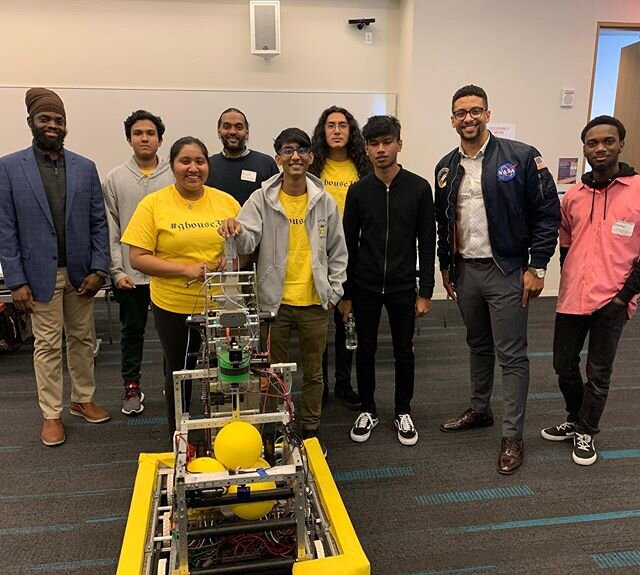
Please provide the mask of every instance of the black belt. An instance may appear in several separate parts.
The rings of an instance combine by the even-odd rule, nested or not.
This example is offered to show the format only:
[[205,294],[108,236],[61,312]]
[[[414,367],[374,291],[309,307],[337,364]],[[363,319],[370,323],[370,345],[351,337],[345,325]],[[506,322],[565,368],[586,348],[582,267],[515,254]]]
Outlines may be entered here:
[[489,258],[468,258],[462,257],[463,261],[467,263],[480,264],[492,263],[494,262],[493,258],[487,257]]

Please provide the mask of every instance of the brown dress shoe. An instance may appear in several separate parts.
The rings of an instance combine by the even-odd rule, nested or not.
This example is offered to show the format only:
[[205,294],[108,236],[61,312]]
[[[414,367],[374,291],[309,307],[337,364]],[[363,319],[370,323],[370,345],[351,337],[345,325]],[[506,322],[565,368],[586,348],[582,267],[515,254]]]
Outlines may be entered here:
[[41,440],[44,445],[52,447],[64,443],[66,438],[64,428],[61,419],[57,418],[58,419],[45,419],[43,423],[41,434]]
[[459,416],[453,419],[448,420],[440,425],[440,430],[444,432],[454,432],[463,431],[479,427],[488,427],[493,425],[494,421],[491,412],[484,414],[476,412],[470,408]]
[[524,458],[524,447],[523,440],[519,439],[502,437],[501,452],[498,461],[498,472],[502,474],[509,475],[513,473],[522,465]]
[[83,403],[71,402],[70,407],[70,414],[81,417],[91,423],[101,423],[109,420],[110,416],[108,412],[94,403],[90,402]]

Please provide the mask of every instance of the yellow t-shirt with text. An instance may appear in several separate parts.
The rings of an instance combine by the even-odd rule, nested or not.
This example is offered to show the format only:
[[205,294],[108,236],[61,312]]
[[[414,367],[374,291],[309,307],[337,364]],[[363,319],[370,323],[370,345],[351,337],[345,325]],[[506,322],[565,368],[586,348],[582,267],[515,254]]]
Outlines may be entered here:
[[282,189],[279,194],[279,200],[289,221],[289,245],[287,257],[287,265],[282,303],[294,306],[302,306],[317,305],[321,303],[314,283],[311,259],[311,248],[305,224],[308,202],[308,193],[300,196],[289,196]]
[[344,210],[348,188],[359,179],[357,169],[353,161],[349,160],[339,162],[327,158],[320,179],[321,179],[327,192],[332,196],[338,205],[342,217]]
[[[124,243],[151,251],[156,256],[169,262],[190,263],[205,262],[213,266],[224,252],[224,239],[216,232],[222,221],[230,217],[236,217],[240,209],[239,203],[231,196],[219,190],[205,186],[203,196],[196,201],[188,201],[181,196],[173,184],[146,196],[138,205],[121,239]],[[201,282],[195,282],[187,288],[185,284],[189,280],[185,277],[152,277],[150,284],[151,301],[160,308],[175,313],[198,313],[204,309],[204,296]]]

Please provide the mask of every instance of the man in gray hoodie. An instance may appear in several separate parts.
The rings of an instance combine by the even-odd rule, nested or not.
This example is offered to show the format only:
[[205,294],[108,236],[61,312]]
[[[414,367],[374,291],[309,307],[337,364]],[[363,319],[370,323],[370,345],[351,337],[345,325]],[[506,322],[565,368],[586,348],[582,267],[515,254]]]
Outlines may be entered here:
[[133,149],[133,155],[128,161],[109,172],[103,184],[109,229],[111,261],[110,270],[114,296],[120,306],[121,340],[121,370],[124,388],[122,411],[125,415],[134,415],[142,412],[144,395],[140,388],[141,366],[148,307],[150,302],[149,277],[132,268],[129,261],[128,246],[119,242],[138,204],[146,195],[172,184],[174,177],[168,161],[157,156],[165,129],[162,119],[144,110],[137,110],[124,121],[126,140]]
[[221,236],[236,236],[239,254],[250,254],[260,245],[257,267],[258,294],[261,310],[270,312],[275,318],[270,328],[269,349],[272,363],[288,362],[291,330],[297,327],[303,375],[300,424],[304,438],[317,437],[322,405],[322,356],[325,348],[329,311],[335,307],[342,297],[348,257],[340,214],[336,201],[324,190],[321,180],[306,172],[313,159],[309,135],[297,128],[287,128],[275,140],[276,161],[283,171],[264,182],[247,200],[236,219],[225,220],[220,229]]

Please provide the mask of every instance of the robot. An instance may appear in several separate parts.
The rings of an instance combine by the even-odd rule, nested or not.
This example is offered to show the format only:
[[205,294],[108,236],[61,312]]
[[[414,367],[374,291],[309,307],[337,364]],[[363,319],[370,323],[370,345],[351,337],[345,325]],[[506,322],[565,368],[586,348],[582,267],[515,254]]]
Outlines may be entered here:
[[[202,288],[206,303],[202,313],[190,315],[187,322],[199,332],[202,340],[196,369],[173,372],[176,422],[172,454],[141,454],[138,472],[117,575],[187,575],[335,573],[369,575],[369,564],[355,534],[316,438],[303,441],[296,428],[291,389],[296,363],[269,364],[268,347],[269,315],[260,313],[255,270],[238,272],[234,239],[226,239],[227,271],[206,273]],[[184,400],[186,382],[200,385],[199,412],[189,411]]]

